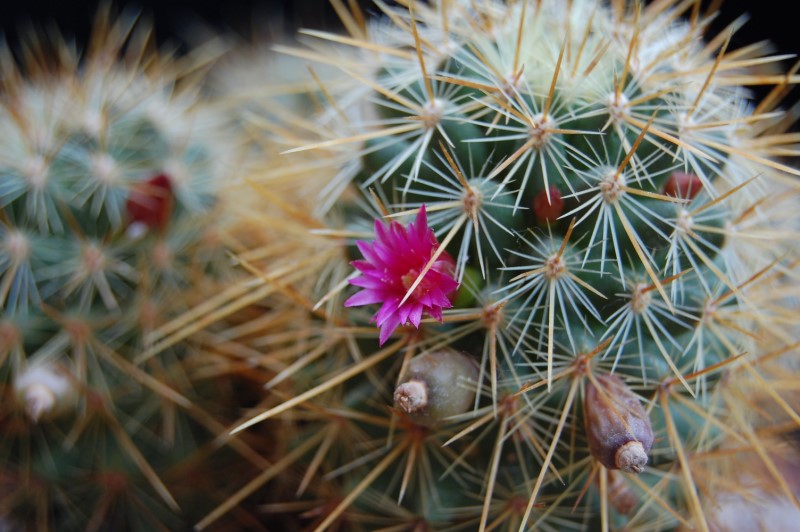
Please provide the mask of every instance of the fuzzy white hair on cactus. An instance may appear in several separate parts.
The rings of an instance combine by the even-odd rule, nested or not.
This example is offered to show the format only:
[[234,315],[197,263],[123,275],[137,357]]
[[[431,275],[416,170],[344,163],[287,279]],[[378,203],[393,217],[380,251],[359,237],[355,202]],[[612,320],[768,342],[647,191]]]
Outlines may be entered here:
[[41,420],[51,419],[67,411],[75,404],[76,390],[74,380],[63,365],[49,362],[43,362],[29,366],[18,375],[14,383],[15,396],[27,415],[35,424]]

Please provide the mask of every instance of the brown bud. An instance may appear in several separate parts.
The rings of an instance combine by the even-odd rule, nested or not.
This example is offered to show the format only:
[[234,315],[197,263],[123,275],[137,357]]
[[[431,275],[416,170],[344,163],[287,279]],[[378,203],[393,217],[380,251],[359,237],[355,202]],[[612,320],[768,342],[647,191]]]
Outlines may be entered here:
[[453,351],[438,351],[423,354],[411,359],[394,393],[394,405],[415,422],[427,426],[437,425],[447,418],[465,412],[471,407],[475,397],[478,375],[478,366],[469,356]]
[[629,487],[623,475],[608,470],[608,485],[607,487],[608,499],[610,503],[618,513],[625,515],[629,514],[639,504],[639,499],[635,492]]
[[641,473],[648,460],[648,454],[652,446],[654,437],[648,417],[637,395],[620,379],[613,375],[602,375],[595,378],[601,389],[599,389],[591,381],[587,382],[584,403],[585,426],[591,454],[596,459],[608,469],[619,469],[631,473]]

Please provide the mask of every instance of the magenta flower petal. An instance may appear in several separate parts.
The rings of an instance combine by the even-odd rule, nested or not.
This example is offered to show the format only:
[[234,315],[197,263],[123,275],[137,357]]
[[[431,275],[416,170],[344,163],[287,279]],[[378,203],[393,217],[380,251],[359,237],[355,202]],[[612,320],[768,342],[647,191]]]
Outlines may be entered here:
[[409,322],[409,318],[412,310],[411,305],[403,305],[397,308],[396,314],[398,320],[401,324]]
[[[410,310],[409,314],[408,319],[414,327],[418,328],[422,317],[423,311],[425,307],[421,304],[415,304]],[[431,313],[435,313],[437,309],[431,309]]]
[[394,297],[387,297],[379,311],[375,315],[373,319],[379,327],[381,327],[393,318],[398,320],[398,325],[402,323],[396,314],[399,307],[400,298]]
[[357,306],[381,303],[381,307],[371,320],[380,328],[380,345],[384,343],[398,327],[410,324],[418,328],[424,314],[442,321],[442,310],[453,306],[450,298],[459,286],[454,276],[455,262],[446,251],[442,251],[411,294],[406,297],[408,290],[415,282],[440,247],[432,229],[428,226],[426,210],[424,204],[416,219],[407,227],[397,222],[385,224],[376,219],[375,226],[376,239],[372,242],[358,241],[357,245],[364,258],[351,263],[362,275],[349,282],[362,289],[346,301],[345,306]]
[[362,291],[357,293],[348,299],[344,304],[345,307],[359,306],[371,304],[381,302],[381,298],[379,293],[372,291]]
[[390,316],[390,321],[387,321],[384,325],[380,327],[379,344],[382,346],[396,329],[401,324],[399,320],[396,316]]
[[429,309],[429,312],[434,319],[441,322],[443,318],[441,308],[436,307]]
[[[368,289],[379,290],[383,288],[383,284],[380,278],[373,277],[369,275],[364,276],[360,277],[351,280],[350,284],[363,288]],[[378,301],[372,301],[375,302],[380,302]]]

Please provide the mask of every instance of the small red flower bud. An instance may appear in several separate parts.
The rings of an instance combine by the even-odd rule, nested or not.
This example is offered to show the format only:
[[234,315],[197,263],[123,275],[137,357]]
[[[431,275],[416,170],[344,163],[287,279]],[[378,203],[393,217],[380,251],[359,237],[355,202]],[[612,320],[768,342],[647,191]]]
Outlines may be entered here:
[[534,214],[538,223],[543,225],[547,223],[553,223],[563,214],[564,206],[564,201],[560,191],[556,186],[550,185],[547,190],[542,190],[534,197],[533,204],[533,208]]
[[703,188],[702,180],[696,175],[682,172],[673,172],[667,180],[664,186],[663,193],[668,196],[677,197],[684,199],[693,199]]
[[139,223],[151,229],[161,230],[165,227],[172,213],[173,201],[173,195],[170,180],[166,174],[159,174],[147,180],[134,184],[131,188],[126,204],[126,208],[130,224]]
[[602,375],[595,378],[603,390],[598,390],[591,381],[587,382],[584,403],[585,426],[591,454],[596,459],[608,469],[619,469],[631,473],[641,473],[648,460],[648,454],[652,446],[654,436],[648,417],[637,395],[620,379],[613,375]]

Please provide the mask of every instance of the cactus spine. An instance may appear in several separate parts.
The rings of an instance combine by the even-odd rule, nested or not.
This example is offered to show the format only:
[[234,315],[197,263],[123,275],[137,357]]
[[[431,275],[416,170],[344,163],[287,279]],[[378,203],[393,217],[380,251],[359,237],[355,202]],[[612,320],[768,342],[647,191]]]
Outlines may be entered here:
[[[797,136],[788,131],[796,113],[779,107],[796,73],[774,74],[779,61],[763,44],[733,50],[727,34],[714,36],[699,2],[445,1],[375,3],[382,16],[372,22],[352,3],[334,2],[348,35],[306,31],[303,46],[280,46],[284,70],[260,85],[248,59],[241,79],[234,65],[206,85],[200,83],[208,55],[168,60],[150,54],[146,40],[126,22],[100,18],[99,40],[83,58],[62,51],[55,70],[4,60],[0,140],[0,383],[4,392],[1,499],[11,521],[40,529],[166,529],[258,526],[280,529],[409,530],[634,530],[713,529],[731,522],[732,505],[750,511],[755,522],[770,511],[800,508],[792,431],[797,431],[798,211]],[[763,101],[751,101],[748,85],[775,85]]]
[[[0,381],[4,396],[1,412],[2,516],[10,525],[42,530],[139,530],[187,526],[194,519],[181,512],[181,502],[208,497],[196,492],[185,498],[184,487],[167,471],[191,460],[202,443],[224,431],[224,425],[205,410],[215,390],[194,378],[193,367],[202,356],[202,341],[158,343],[158,328],[232,281],[233,275],[220,239],[231,219],[224,209],[224,188],[233,184],[231,170],[236,144],[224,137],[225,119],[204,101],[192,76],[204,72],[209,57],[200,53],[177,61],[154,51],[147,26],[129,12],[116,19],[102,9],[88,51],[80,55],[56,37],[32,36],[19,64],[4,46],[0,103]],[[265,461],[250,449],[249,454],[261,466]]]
[[[299,169],[329,165],[330,186],[310,210],[326,228],[312,231],[341,244],[342,255],[306,296],[316,312],[312,331],[324,326],[329,333],[288,366],[303,384],[235,428],[237,434],[253,425],[303,419],[295,448],[317,430],[330,434],[318,448],[292,460],[309,468],[298,492],[313,507],[309,476],[322,479],[313,529],[390,527],[552,529],[710,527],[715,494],[725,491],[726,477],[712,458],[717,453],[752,445],[778,492],[796,506],[797,497],[775,465],[778,441],[761,436],[748,404],[734,390],[753,379],[767,382],[773,357],[794,351],[787,317],[796,315],[796,235],[797,169],[780,156],[796,156],[796,144],[778,107],[781,92],[795,77],[769,77],[750,67],[775,61],[763,49],[729,50],[727,38],[705,35],[710,14],[677,2],[578,2],[408,2],[401,9],[380,5],[384,19],[365,25],[360,11],[342,11],[348,37],[310,31],[313,49],[288,49],[288,53],[343,71],[331,84],[317,80],[323,106],[312,135],[286,136],[286,161]],[[478,367],[474,401],[435,423],[413,418],[413,411],[427,400],[426,384],[407,375],[413,361],[455,351],[471,358]],[[451,256],[458,290],[450,300],[426,298],[430,289],[449,290],[438,261]],[[387,237],[417,231],[422,215],[433,232],[433,249]],[[782,413],[797,421],[795,395],[767,393]],[[744,86],[772,82],[778,85],[767,100],[753,104]],[[776,290],[790,291],[777,307],[762,304]],[[275,270],[262,262],[262,277]]]

